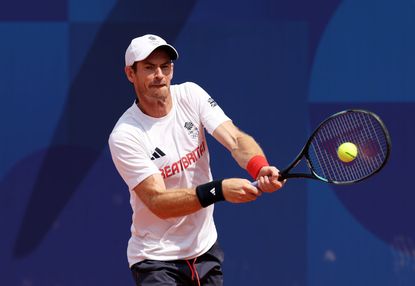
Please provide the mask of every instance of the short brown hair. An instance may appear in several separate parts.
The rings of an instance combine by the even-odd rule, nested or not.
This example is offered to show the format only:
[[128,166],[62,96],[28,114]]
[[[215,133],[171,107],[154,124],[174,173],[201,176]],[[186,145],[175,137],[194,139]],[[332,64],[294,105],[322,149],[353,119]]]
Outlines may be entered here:
[[137,60],[136,63],[135,61],[131,67],[135,73],[137,69],[137,62],[138,64]]

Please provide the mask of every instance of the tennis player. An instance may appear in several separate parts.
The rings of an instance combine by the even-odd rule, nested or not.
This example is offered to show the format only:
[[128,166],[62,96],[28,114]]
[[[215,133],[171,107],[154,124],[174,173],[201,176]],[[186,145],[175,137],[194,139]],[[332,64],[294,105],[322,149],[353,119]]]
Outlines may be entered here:
[[[174,62],[179,56],[174,47],[158,36],[154,35],[145,35],[132,40],[125,53],[125,74],[134,87],[136,100],[119,119],[109,137],[109,145],[114,164],[129,188],[133,213],[131,231],[127,252],[128,260],[136,285],[223,285],[222,261],[225,256],[217,241],[218,236],[213,219],[214,203],[221,201],[227,201],[233,203],[244,203],[253,201],[264,192],[274,192],[283,186],[277,179],[280,172],[274,167],[269,165],[261,149],[254,139],[237,128],[216,102],[197,84],[188,82],[171,86]],[[257,188],[251,185],[249,179],[235,178],[213,180],[209,164],[209,152],[205,135],[205,130],[227,148],[237,163],[259,182]]]

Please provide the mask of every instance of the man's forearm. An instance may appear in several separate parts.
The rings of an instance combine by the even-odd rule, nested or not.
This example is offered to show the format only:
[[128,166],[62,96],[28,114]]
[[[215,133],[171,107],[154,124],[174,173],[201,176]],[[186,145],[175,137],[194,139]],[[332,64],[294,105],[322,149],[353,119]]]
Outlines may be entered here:
[[242,168],[246,169],[248,163],[251,158],[257,155],[265,156],[261,148],[258,143],[254,139],[254,138],[247,134],[241,132],[241,134],[237,137],[235,146],[232,148],[231,153],[233,157],[239,165]]
[[250,175],[255,179],[257,179],[257,176],[260,170],[263,166],[268,166],[268,163],[266,159],[262,150],[257,142],[249,135],[243,132],[236,127],[231,121],[227,121],[222,124],[213,132],[213,136],[223,145],[230,151],[233,157],[239,165],[241,167],[247,170]]
[[150,200],[147,201],[146,204],[152,212],[162,219],[173,217],[177,217],[187,215],[196,212],[202,208],[198,199],[196,195],[195,189],[168,189],[170,190],[165,190],[153,195]]

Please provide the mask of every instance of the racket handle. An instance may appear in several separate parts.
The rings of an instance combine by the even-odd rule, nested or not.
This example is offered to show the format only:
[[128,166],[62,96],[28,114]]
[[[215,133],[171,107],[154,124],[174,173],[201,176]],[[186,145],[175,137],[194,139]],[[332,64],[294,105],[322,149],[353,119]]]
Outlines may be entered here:
[[[284,174],[280,174],[279,179],[278,177],[278,181],[282,182],[285,179]],[[258,187],[258,181],[253,181],[255,182],[251,182],[251,185],[255,187]]]

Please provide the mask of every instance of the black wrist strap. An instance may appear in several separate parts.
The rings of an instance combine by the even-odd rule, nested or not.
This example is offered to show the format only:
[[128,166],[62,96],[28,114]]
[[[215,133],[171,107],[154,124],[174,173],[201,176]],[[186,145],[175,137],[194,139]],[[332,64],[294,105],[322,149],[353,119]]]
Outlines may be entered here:
[[216,180],[218,181],[214,181],[204,184],[200,185],[196,187],[196,194],[199,200],[202,207],[206,207],[216,202],[225,200],[222,189],[222,181],[224,180]]

